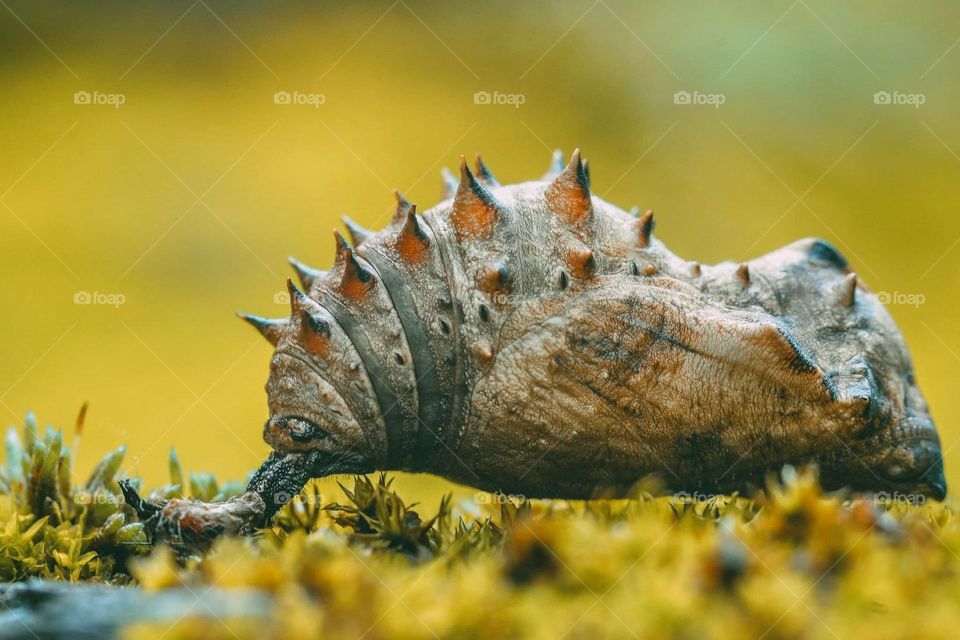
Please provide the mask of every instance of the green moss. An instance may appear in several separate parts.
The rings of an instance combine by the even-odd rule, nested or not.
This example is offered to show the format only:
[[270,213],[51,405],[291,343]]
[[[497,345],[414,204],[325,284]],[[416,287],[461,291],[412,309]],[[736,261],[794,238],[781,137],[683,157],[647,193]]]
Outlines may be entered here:
[[10,581],[39,577],[66,580],[101,580],[126,581],[126,575],[118,570],[129,556],[148,552],[147,540],[142,527],[129,512],[120,508],[121,500],[112,482],[126,452],[121,448],[106,455],[84,483],[75,483],[72,471],[70,451],[63,445],[61,432],[48,427],[41,434],[31,413],[25,420],[22,438],[15,428],[9,428],[6,437],[7,464],[0,471],[0,579]]
[[[27,414],[22,431],[9,426],[6,436],[6,464],[0,467],[0,580],[13,581],[36,577],[75,581],[129,582],[128,559],[150,553],[150,545],[142,524],[137,521],[133,510],[124,503],[116,482],[127,450],[123,446],[106,454],[84,482],[79,482],[73,470],[70,451],[63,443],[62,432],[49,426],[41,431],[33,414]],[[228,483],[220,486],[211,474],[190,474],[190,496],[205,500],[222,500],[243,491],[243,483]],[[171,482],[155,490],[152,496],[173,497],[182,496],[182,472],[175,453],[170,454]],[[81,411],[75,431],[81,433],[85,411]]]
[[[322,637],[571,637],[716,638],[955,637],[960,621],[960,529],[948,504],[910,505],[822,494],[815,472],[786,470],[759,501],[731,495],[702,500],[643,494],[632,500],[514,502],[496,496],[457,505],[446,498],[433,508],[405,503],[386,476],[359,477],[335,500],[325,499],[314,482],[278,514],[274,526],[249,539],[221,539],[205,557],[182,559],[165,547],[150,551],[144,535],[113,486],[124,450],[109,453],[83,485],[70,483],[69,457],[57,432],[48,430],[41,436],[31,418],[21,438],[15,430],[7,434],[8,465],[2,470],[0,574],[6,581],[39,575],[68,580],[136,581],[145,589],[260,589],[274,596],[270,618],[211,619],[198,610],[169,627],[146,622],[126,628],[127,637],[205,638]],[[239,485],[219,486],[211,476],[190,476],[191,494],[207,499],[230,494]],[[171,483],[154,491],[156,495],[179,496],[184,477],[175,456],[171,457]]]

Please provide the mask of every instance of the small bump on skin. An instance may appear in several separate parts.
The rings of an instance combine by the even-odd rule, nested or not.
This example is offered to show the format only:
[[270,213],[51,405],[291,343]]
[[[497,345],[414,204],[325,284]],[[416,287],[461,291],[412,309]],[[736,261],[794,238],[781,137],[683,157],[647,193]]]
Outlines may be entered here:
[[590,277],[595,273],[596,267],[596,262],[594,252],[588,248],[579,248],[568,251],[566,261],[572,275],[578,279],[585,279]]
[[472,347],[471,351],[475,358],[482,363],[485,364],[491,361],[493,357],[493,352],[490,346],[485,343],[477,343]]
[[858,278],[855,273],[851,273],[845,276],[839,288],[839,300],[841,305],[848,308],[852,308],[856,300],[856,293],[858,282]]
[[635,225],[637,236],[637,246],[641,248],[649,248],[654,225],[653,210],[648,210],[636,221]]
[[751,284],[751,279],[749,267],[747,263],[741,263],[738,267],[736,273],[737,278],[745,288]]
[[491,294],[505,289],[509,283],[510,271],[508,265],[498,262],[493,262],[483,267],[479,272],[477,278],[477,285],[480,290],[486,293]]

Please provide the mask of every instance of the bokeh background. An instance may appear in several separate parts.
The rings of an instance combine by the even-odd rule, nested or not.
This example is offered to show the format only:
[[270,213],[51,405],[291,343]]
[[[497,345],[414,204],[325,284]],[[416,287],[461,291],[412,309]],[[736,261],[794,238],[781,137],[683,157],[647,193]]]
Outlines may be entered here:
[[[949,481],[960,487],[960,333],[956,295],[960,262],[960,84],[960,6],[942,2],[618,2],[510,2],[260,3],[214,0],[80,3],[0,0],[0,301],[0,412],[13,424],[32,408],[41,420],[70,430],[82,402],[91,404],[78,458],[87,470],[105,449],[128,443],[126,471],[162,483],[168,450],[175,445],[186,468],[240,479],[268,453],[259,433],[266,414],[264,387],[270,346],[231,314],[238,310],[283,316],[288,254],[323,268],[333,259],[332,229],[344,213],[375,229],[387,221],[397,187],[424,210],[438,199],[440,166],[455,166],[458,154],[481,151],[501,180],[520,181],[543,173],[552,148],[581,146],[591,163],[595,193],[626,208],[636,205],[658,211],[657,235],[681,256],[706,261],[748,258],[805,236],[822,236],[840,247],[870,286],[884,294],[912,349],[918,374],[944,441]],[[407,495],[430,496],[450,487],[441,480],[403,477]],[[276,103],[276,92],[291,94],[291,104]],[[491,105],[475,100],[476,92],[489,92]]]

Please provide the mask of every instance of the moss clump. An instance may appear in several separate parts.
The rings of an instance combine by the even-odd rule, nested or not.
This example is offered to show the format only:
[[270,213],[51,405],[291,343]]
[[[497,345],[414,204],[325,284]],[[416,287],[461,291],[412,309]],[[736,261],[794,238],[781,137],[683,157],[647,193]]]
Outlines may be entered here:
[[14,427],[9,428],[6,435],[6,465],[0,469],[0,580],[9,581],[38,577],[66,580],[106,580],[125,581],[125,575],[119,570],[128,556],[147,552],[147,540],[141,524],[132,520],[119,506],[122,502],[112,482],[122,462],[126,450],[122,447],[109,453],[103,458],[85,482],[78,484],[72,470],[70,450],[63,445],[62,432],[48,427],[41,433],[31,413],[26,417],[22,437]]
[[[25,418],[23,428],[9,427],[6,434],[6,464],[0,467],[0,581],[16,581],[34,577],[73,581],[97,581],[123,584],[129,582],[128,559],[150,553],[149,539],[132,509],[125,504],[116,483],[126,452],[125,446],[107,453],[99,462],[86,480],[81,482],[73,471],[71,450],[64,445],[62,432],[48,426],[41,431],[32,412]],[[191,474],[189,478],[189,496],[205,500],[225,499],[243,490],[243,483],[228,483],[220,487],[211,474]],[[167,497],[182,497],[183,474],[175,452],[170,453],[171,482],[157,489],[152,495]],[[82,408],[76,424],[76,434],[82,433],[85,412]]]
[[[136,563],[134,573],[145,588],[259,588],[272,594],[275,605],[270,619],[234,618],[222,621],[201,617],[170,630],[169,637],[476,637],[570,637],[715,638],[954,637],[960,621],[960,532],[949,506],[891,504],[822,494],[815,472],[787,469],[782,478],[771,482],[762,500],[725,495],[706,500],[651,497],[591,502],[542,501],[478,506],[443,503],[430,519],[414,513],[392,489],[388,480],[357,477],[352,488],[343,487],[347,502],[310,510],[321,502],[313,486],[280,514],[277,526],[253,540],[220,540],[208,555],[182,567],[168,551]],[[129,637],[150,637],[163,625],[142,624],[128,628]]]
[[[830,638],[955,637],[960,621],[960,531],[950,505],[885,502],[822,493],[813,470],[787,470],[757,500],[734,495],[709,498],[639,496],[632,500],[515,502],[495,495],[463,504],[444,499],[435,510],[405,503],[386,476],[356,478],[336,501],[325,500],[314,482],[279,513],[272,527],[249,539],[220,539],[204,557],[181,558],[165,547],[152,550],[111,486],[122,451],[109,454],[84,486],[72,486],[60,471],[70,460],[54,430],[38,437],[35,425],[28,424],[23,441],[9,437],[12,464],[1,474],[4,533],[0,562],[7,580],[37,575],[76,580],[131,580],[152,591],[256,590],[269,595],[270,615],[214,618],[198,606],[177,622],[141,622],[125,628],[126,637],[204,638],[457,637]],[[199,475],[190,492],[207,498],[232,492]],[[177,496],[184,477],[174,463],[170,483],[156,493]],[[115,499],[102,502],[77,498],[99,492]]]

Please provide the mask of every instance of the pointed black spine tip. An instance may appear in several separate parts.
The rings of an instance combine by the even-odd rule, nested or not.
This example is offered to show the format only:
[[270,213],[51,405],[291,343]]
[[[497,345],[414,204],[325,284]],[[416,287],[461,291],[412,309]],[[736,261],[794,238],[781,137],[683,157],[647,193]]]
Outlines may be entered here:
[[363,227],[346,215],[342,215],[341,219],[349,234],[354,245],[358,245],[366,240],[371,235],[371,231]]
[[482,159],[481,154],[477,153],[476,155],[474,164],[476,176],[489,187],[496,187],[500,185],[497,179]]
[[552,153],[550,163],[547,172],[543,175],[542,180],[551,181],[553,180],[563,172],[565,166],[563,153],[561,149],[555,149]]
[[287,278],[287,288],[292,302],[306,297],[303,291],[300,290],[291,278]]
[[296,274],[302,285],[306,290],[310,290],[317,279],[320,275],[320,272],[298,261],[294,257],[289,257],[288,261]]
[[350,244],[339,230],[333,228],[333,232],[335,240],[335,262],[339,263],[344,259],[345,259],[348,252],[352,251],[352,248]]
[[470,170],[464,154],[460,154],[459,159],[459,168],[461,183],[465,180],[471,183],[474,182],[474,178],[473,174]]
[[237,316],[252,326],[275,347],[280,340],[282,328],[285,322],[285,319],[271,319],[249,314],[238,312]]
[[447,168],[441,168],[442,192],[441,197],[444,199],[448,199],[454,197],[458,187],[458,181],[455,175]]

